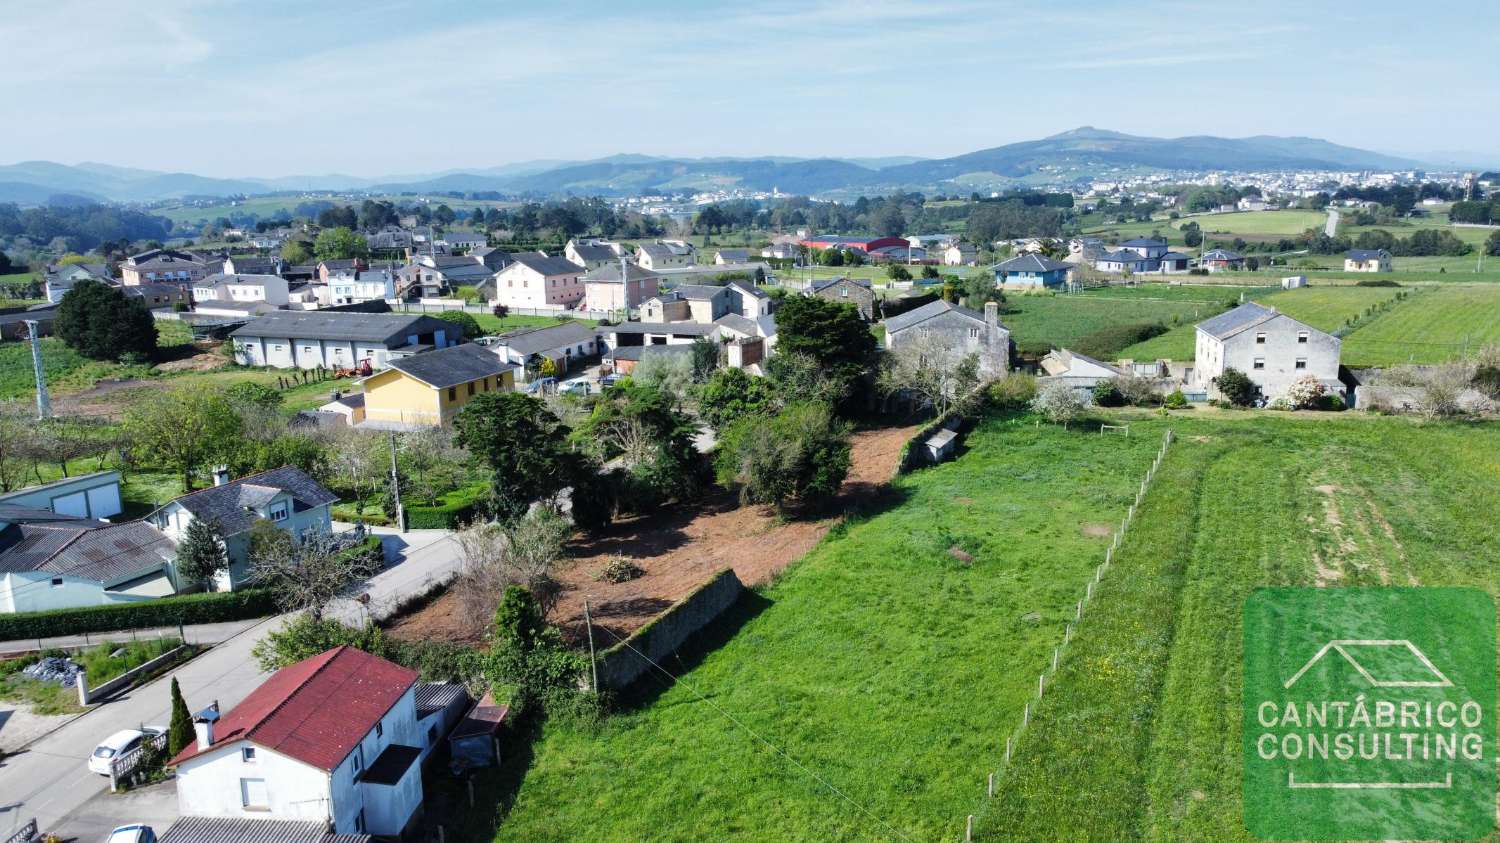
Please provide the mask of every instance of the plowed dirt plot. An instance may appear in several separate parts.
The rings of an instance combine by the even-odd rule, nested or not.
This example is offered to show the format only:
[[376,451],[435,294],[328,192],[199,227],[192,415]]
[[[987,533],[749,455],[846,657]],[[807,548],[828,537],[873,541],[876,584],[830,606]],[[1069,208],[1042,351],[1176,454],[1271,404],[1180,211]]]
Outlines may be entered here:
[[[741,507],[733,495],[718,491],[694,505],[677,506],[652,515],[624,520],[598,535],[574,541],[569,548],[571,560],[561,574],[564,591],[550,618],[575,639],[584,634],[583,603],[587,598],[596,630],[603,627],[622,639],[725,567],[732,567],[747,586],[765,582],[812,548],[825,534],[835,519],[781,520],[762,507]],[[851,472],[845,482],[837,512],[879,494],[896,471],[903,445],[915,434],[915,426],[864,431],[853,436]],[[473,623],[463,617],[456,596],[448,592],[418,611],[393,621],[388,630],[394,637],[474,642],[489,618]],[[646,572],[640,577],[620,584],[595,579],[603,567],[615,556],[627,556]],[[606,647],[615,640],[605,633],[602,643]]]

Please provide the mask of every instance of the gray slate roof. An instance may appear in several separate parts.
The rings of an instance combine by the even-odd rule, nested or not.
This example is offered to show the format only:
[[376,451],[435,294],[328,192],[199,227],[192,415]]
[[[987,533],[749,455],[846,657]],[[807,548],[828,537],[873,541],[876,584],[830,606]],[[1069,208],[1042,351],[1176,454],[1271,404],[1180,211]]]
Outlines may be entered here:
[[1098,259],[1107,262],[1130,263],[1147,261],[1148,259],[1136,251],[1129,249],[1121,249],[1104,255]]
[[445,330],[445,336],[457,330],[454,323],[438,320],[430,316],[377,313],[306,311],[279,311],[258,318],[232,332],[230,336],[299,339],[320,339],[385,343],[397,347],[405,345],[407,335],[430,333],[436,330]]
[[539,328],[523,328],[500,335],[497,345],[502,345],[521,355],[527,355],[592,341],[596,335],[594,329],[577,322],[570,322]]
[[984,320],[983,314],[968,308],[938,300],[886,320],[884,322],[887,335],[897,333],[929,319],[946,313],[953,312],[983,324]]
[[542,275],[549,276],[583,273],[585,268],[561,256],[550,256],[534,252],[518,252],[511,255],[515,262],[523,265]]
[[1120,245],[1126,247],[1167,247],[1167,241],[1158,239],[1148,238],[1138,238],[1125,241]]
[[262,819],[250,819],[203,817],[183,817],[172,824],[159,843],[370,843],[373,838],[368,835],[356,834],[349,835],[328,833],[324,822],[303,822]]
[[1052,272],[1071,269],[1069,264],[1051,259],[1035,253],[1028,253],[1007,260],[996,265],[994,270],[1004,272]]
[[223,536],[231,536],[250,528],[259,515],[246,509],[260,509],[281,492],[288,492],[293,497],[293,511],[298,512],[336,502],[338,497],[304,472],[292,465],[279,468],[180,496],[173,501],[187,509],[196,518],[214,522]]
[[1347,254],[1348,259],[1359,261],[1378,260],[1384,256],[1388,256],[1389,253],[1382,249],[1372,250],[1352,249]]
[[668,354],[683,355],[691,355],[693,348],[692,344],[678,344],[674,345],[658,345],[624,346],[613,349],[608,356],[612,360],[638,361],[648,354],[652,356]]
[[503,362],[495,352],[478,345],[468,343],[389,361],[390,367],[401,371],[429,385],[440,389],[470,382],[498,374],[514,367],[510,364]]
[[725,288],[721,286],[703,285],[685,285],[676,286],[672,291],[681,299],[701,301],[708,301],[724,294]]
[[1277,315],[1277,310],[1268,308],[1254,302],[1248,302],[1235,308],[1199,323],[1196,328],[1217,338],[1222,339],[1237,333]]
[[[621,283],[620,267],[617,260],[603,265],[591,270],[583,276],[583,281],[598,283]],[[660,279],[662,276],[635,263],[626,262],[626,277],[631,280]]]
[[867,279],[853,279],[840,277],[832,279],[815,279],[812,284],[811,289],[812,292],[817,292],[844,282],[867,289],[871,289],[871,281]]
[[586,261],[607,261],[614,260],[618,257],[611,248],[605,246],[574,242],[573,248],[578,257]]

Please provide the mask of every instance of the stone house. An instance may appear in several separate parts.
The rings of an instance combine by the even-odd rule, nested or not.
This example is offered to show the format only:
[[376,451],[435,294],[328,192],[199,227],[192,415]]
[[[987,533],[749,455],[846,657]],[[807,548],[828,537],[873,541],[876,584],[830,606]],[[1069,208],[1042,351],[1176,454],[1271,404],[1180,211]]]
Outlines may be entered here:
[[918,338],[935,334],[942,338],[943,346],[979,355],[981,377],[987,378],[1004,375],[1010,368],[1010,332],[1000,322],[997,302],[987,302],[982,314],[971,309],[939,300],[885,320],[885,349],[895,350]]
[[1291,384],[1308,375],[1316,377],[1330,393],[1343,394],[1345,390],[1339,378],[1341,340],[1278,311],[1250,301],[1198,324],[1196,328],[1195,359],[1191,380],[1197,387],[1212,394],[1214,380],[1228,368],[1234,368],[1246,374],[1259,388],[1264,398],[1273,399],[1284,396]]
[[863,279],[837,278],[815,280],[807,291],[808,295],[855,306],[863,319],[873,321],[875,317],[875,297],[870,281]]

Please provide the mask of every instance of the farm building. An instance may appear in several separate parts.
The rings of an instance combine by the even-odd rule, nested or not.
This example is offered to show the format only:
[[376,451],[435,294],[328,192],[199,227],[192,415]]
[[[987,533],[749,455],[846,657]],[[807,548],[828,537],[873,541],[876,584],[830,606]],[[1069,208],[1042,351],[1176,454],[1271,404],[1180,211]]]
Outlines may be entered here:
[[1211,392],[1213,380],[1230,367],[1244,372],[1268,399],[1280,398],[1294,382],[1308,375],[1316,377],[1330,393],[1343,394],[1344,388],[1338,377],[1342,340],[1273,309],[1251,301],[1196,325],[1196,346],[1193,378],[1198,388]]
[[898,247],[904,251],[910,244],[906,239],[898,237],[844,236],[812,236],[800,241],[800,245],[808,248],[824,250],[832,249],[849,250],[856,250],[869,253],[877,249],[888,247]]
[[1068,349],[1054,349],[1044,356],[1040,362],[1040,367],[1047,381],[1060,382],[1079,390],[1090,391],[1100,382],[1127,375],[1125,371],[1114,366]]
[[256,318],[231,333],[237,362],[243,365],[261,365],[279,368],[350,368],[367,359],[373,368],[384,368],[392,358],[448,347],[462,340],[462,329],[454,323],[428,316],[378,313],[297,311],[279,311]]

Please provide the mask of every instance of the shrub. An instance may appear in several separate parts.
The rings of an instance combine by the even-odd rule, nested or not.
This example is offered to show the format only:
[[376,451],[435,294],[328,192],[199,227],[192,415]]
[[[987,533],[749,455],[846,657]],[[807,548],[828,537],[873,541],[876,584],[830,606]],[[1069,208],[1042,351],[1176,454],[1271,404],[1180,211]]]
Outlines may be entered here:
[[1186,408],[1189,404],[1183,392],[1179,389],[1168,394],[1163,401],[1163,406],[1169,409],[1181,409]]
[[1364,279],[1356,282],[1355,286],[1362,287],[1394,288],[1402,286],[1397,282],[1390,279]]
[[1344,399],[1340,396],[1336,394],[1323,395],[1320,400],[1318,408],[1327,411],[1342,411],[1347,408]]
[[1292,409],[1309,409],[1317,407],[1320,403],[1325,391],[1323,384],[1314,376],[1309,374],[1298,379],[1290,385],[1284,400]]
[[1017,372],[1013,372],[994,382],[987,388],[987,397],[993,407],[1000,410],[1018,411],[1027,408],[1037,392],[1036,380],[1033,376]]
[[484,333],[475,318],[470,314],[461,310],[453,310],[435,314],[437,318],[460,326],[463,332],[464,337],[471,338],[480,336]]
[[460,524],[473,520],[488,494],[488,485],[481,483],[463,487],[441,496],[436,505],[415,505],[406,507],[406,525],[408,529],[456,529]]
[[175,596],[140,602],[0,615],[0,640],[33,639],[96,632],[230,621],[276,614],[276,606],[269,592],[258,588],[234,592],[217,592]]
[[1086,401],[1077,391],[1067,384],[1059,382],[1052,382],[1043,387],[1031,403],[1031,409],[1051,422],[1066,426],[1084,412],[1087,407]]
[[1259,389],[1253,381],[1243,372],[1232,367],[1227,367],[1213,382],[1223,397],[1232,405],[1242,407],[1250,406],[1254,402]]
[[1073,351],[1102,360],[1110,360],[1117,356],[1120,351],[1130,346],[1153,338],[1167,332],[1168,328],[1160,322],[1132,323],[1109,326],[1082,337],[1072,347]]
[[1112,380],[1099,380],[1092,389],[1093,402],[1097,405],[1103,407],[1117,407],[1126,404],[1125,399]]

